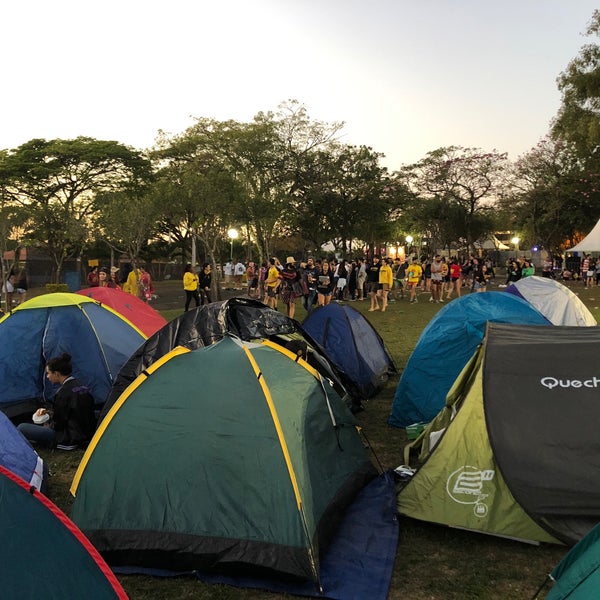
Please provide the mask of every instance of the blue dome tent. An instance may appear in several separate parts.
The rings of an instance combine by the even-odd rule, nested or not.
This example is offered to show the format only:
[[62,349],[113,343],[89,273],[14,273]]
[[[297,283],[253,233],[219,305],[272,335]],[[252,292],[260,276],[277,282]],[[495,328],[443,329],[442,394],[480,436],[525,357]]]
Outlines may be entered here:
[[18,476],[31,486],[43,492],[46,486],[48,473],[47,467],[43,460],[32,447],[23,435],[16,428],[6,415],[0,412],[0,465]]
[[386,381],[390,372],[396,372],[396,368],[379,334],[362,314],[347,304],[333,303],[310,312],[302,324],[303,329],[324,349],[326,356],[336,369],[349,393],[356,399],[366,399],[374,395]]
[[481,294],[471,294],[456,299],[440,310],[423,331],[404,369],[396,391],[389,422],[392,426],[405,427],[416,422],[430,422],[444,406],[446,395],[459,374],[483,339],[487,322],[539,325],[550,325],[549,321],[526,301],[516,296],[502,292],[489,292]]
[[91,299],[77,294],[65,293],[54,293],[36,297],[22,304],[0,319],[0,409],[11,418],[33,411],[43,402],[51,399],[57,389],[45,378],[45,363],[51,358],[66,352],[72,356],[74,369],[73,375],[89,388],[98,406],[104,403],[114,380],[121,367],[146,338],[139,329],[113,310]]

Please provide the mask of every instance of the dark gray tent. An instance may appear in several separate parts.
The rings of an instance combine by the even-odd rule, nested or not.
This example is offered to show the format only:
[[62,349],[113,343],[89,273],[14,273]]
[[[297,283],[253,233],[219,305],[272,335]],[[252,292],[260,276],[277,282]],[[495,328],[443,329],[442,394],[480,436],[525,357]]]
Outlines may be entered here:
[[597,358],[600,352],[600,327],[553,327],[489,323],[483,344],[455,382],[447,397],[446,406],[408,449],[420,451],[419,469],[398,495],[398,509],[401,514],[424,520],[527,540],[577,542],[600,520],[600,437],[597,432],[600,419],[600,376]]
[[600,421],[600,374],[597,369],[600,352],[600,328],[518,326],[494,324],[489,327],[494,331],[488,342],[484,372],[484,394],[494,399],[486,404],[486,420],[491,443],[497,456],[502,456],[501,469],[514,497],[527,511],[556,536],[570,543],[580,540],[600,519],[600,437],[597,432]]

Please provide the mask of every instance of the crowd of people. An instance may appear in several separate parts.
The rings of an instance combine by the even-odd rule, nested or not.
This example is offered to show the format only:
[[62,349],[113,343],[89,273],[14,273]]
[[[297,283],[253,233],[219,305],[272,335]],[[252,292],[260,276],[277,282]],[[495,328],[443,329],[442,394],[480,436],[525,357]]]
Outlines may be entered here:
[[[413,304],[418,302],[420,294],[427,294],[431,303],[443,303],[468,292],[484,293],[491,286],[505,287],[521,279],[535,274],[535,266],[530,259],[523,257],[506,260],[506,282],[497,281],[495,264],[490,258],[471,255],[463,259],[437,254],[431,257],[424,256],[392,257],[375,255],[371,258],[343,259],[308,258],[299,262],[292,256],[288,256],[283,264],[274,256],[260,265],[254,261],[230,260],[223,266],[224,289],[243,289],[245,283],[248,296],[262,301],[275,310],[282,302],[289,317],[294,317],[298,300],[309,313],[315,306],[325,306],[333,301],[369,301],[369,311],[387,311],[390,302],[406,299]],[[148,301],[155,297],[151,276],[141,265],[135,268],[126,269],[93,267],[88,276],[88,286],[120,287],[125,291]],[[182,284],[185,295],[184,312],[193,304],[197,307],[211,302],[212,270],[210,262],[199,266],[185,265]],[[600,259],[583,256],[579,271],[586,287],[600,284]],[[556,277],[552,260],[543,260],[540,273],[544,277]],[[560,275],[564,279],[578,277],[576,273],[563,270]]]
[[87,276],[87,283],[89,287],[99,287],[118,288],[147,302],[156,298],[154,291],[154,287],[151,275],[144,267],[139,265],[134,268],[132,264],[128,263],[121,268],[114,266],[109,268],[103,267],[93,266]]
[[[461,295],[466,289],[470,292],[484,292],[496,280],[495,266],[492,260],[471,255],[465,259],[440,256],[395,258],[375,255],[372,259],[357,258],[353,260],[311,258],[298,262],[292,257],[288,257],[283,265],[275,256],[259,265],[253,261],[230,260],[223,266],[224,288],[241,290],[245,281],[249,297],[259,299],[272,308],[276,308],[278,301],[282,301],[289,315],[294,316],[296,303],[301,297],[304,308],[309,311],[316,306],[323,306],[333,301],[370,301],[369,311],[387,310],[389,303],[406,298],[412,303],[417,303],[419,294],[428,293],[430,302],[441,303]],[[119,288],[148,302],[156,298],[151,275],[143,266],[128,263],[120,267],[92,267],[87,276],[87,286]],[[544,277],[583,281],[585,288],[600,284],[600,258],[592,258],[589,254],[583,256],[576,268],[556,268],[551,258],[542,260],[540,274]],[[186,312],[192,303],[198,306],[211,302],[212,270],[209,262],[198,267],[186,266],[183,278]],[[10,307],[27,300],[28,278],[24,268],[11,270],[1,288],[3,300]],[[506,282],[497,284],[502,287],[535,273],[535,267],[527,257],[520,257],[506,261]]]
[[[387,311],[390,302],[406,299],[414,305],[421,294],[426,294],[431,303],[442,303],[466,293],[483,293],[493,285],[505,287],[522,278],[534,275],[536,270],[532,261],[524,256],[506,261],[506,281],[499,281],[496,276],[497,267],[490,258],[471,255],[463,259],[436,254],[432,257],[411,255],[407,257],[374,256],[370,259],[358,258],[353,260],[309,258],[304,261],[296,261],[292,255],[282,264],[275,256],[259,265],[250,260],[246,265],[241,261],[229,260],[224,269],[225,286],[231,289],[242,289],[241,277],[245,277],[248,296],[262,300],[266,305],[276,309],[279,301],[283,303],[288,315],[293,317],[298,299],[308,313],[316,306],[324,306],[333,301],[370,301],[369,311]],[[600,258],[593,265],[584,258],[581,266],[588,276],[584,281],[585,286],[600,283]],[[545,277],[554,277],[552,262],[543,261],[540,274]]]
[[565,267],[561,272],[561,277],[563,281],[575,280],[579,280],[583,282],[585,288],[591,288],[595,285],[600,285],[600,258],[593,258],[588,254],[583,256],[578,268],[570,267],[572,268]]
[[[248,296],[262,300],[267,306],[276,309],[279,301],[283,303],[289,316],[294,317],[297,301],[301,300],[303,306],[308,313],[316,306],[325,306],[333,301],[357,301],[368,300],[370,304],[369,311],[386,311],[390,302],[408,298],[411,303],[416,303],[418,294],[428,292],[431,302],[442,302],[461,295],[461,290],[466,287],[475,292],[485,291],[489,282],[495,275],[493,262],[472,256],[461,262],[455,257],[448,259],[439,255],[419,258],[415,256],[398,258],[375,255],[371,259],[359,258],[353,260],[310,258],[304,261],[298,261],[292,256],[287,257],[284,263],[273,257],[259,265],[250,260],[247,265],[229,260],[224,269],[225,286],[242,289],[240,275],[245,276]],[[184,276],[184,288],[188,294],[186,280],[187,272]],[[186,310],[190,306],[186,295]]]

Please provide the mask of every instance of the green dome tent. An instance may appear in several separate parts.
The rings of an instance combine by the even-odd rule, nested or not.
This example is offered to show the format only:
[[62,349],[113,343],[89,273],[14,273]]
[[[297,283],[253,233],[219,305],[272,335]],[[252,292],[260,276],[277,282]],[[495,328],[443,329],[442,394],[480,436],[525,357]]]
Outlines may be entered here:
[[598,590],[600,590],[600,524],[594,527],[578,544],[574,546],[553,570],[548,578],[556,583],[546,596],[544,600],[589,600],[598,596]]
[[272,342],[247,343],[228,337],[212,345],[192,351],[177,347],[146,369],[124,392],[102,422],[83,459],[73,482],[73,518],[112,566],[135,566],[179,571],[202,570],[273,572],[319,582],[319,554],[331,537],[345,509],[365,483],[377,475],[356,429],[356,421],[332,386],[301,358]]
[[22,600],[26,599],[63,600],[81,598],[88,600],[126,600],[127,596],[116,578],[96,550],[68,518],[53,503],[14,473],[0,466],[0,534],[2,541],[0,545],[0,567],[1,597],[5,600]]

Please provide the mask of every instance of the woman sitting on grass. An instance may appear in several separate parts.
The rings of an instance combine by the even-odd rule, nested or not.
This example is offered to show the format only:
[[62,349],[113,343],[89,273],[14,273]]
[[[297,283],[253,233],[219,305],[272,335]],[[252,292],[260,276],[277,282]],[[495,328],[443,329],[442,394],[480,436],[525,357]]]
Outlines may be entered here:
[[93,398],[86,387],[72,376],[72,369],[71,356],[65,352],[61,356],[50,359],[46,366],[46,378],[53,384],[61,385],[49,406],[37,410],[32,417],[33,423],[22,423],[17,427],[31,443],[64,450],[70,450],[86,447],[94,434],[96,423]]

